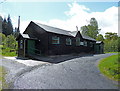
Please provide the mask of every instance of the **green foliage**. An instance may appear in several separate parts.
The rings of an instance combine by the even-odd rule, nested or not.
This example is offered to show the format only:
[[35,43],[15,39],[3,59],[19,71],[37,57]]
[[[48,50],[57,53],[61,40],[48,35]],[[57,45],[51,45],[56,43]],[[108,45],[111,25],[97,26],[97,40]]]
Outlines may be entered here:
[[0,45],[2,45],[4,40],[6,39],[6,36],[4,34],[0,33]]
[[5,17],[2,23],[2,33],[6,35],[7,36],[11,34],[13,34],[13,28],[12,23],[10,17],[10,15],[8,15],[7,21]]
[[100,61],[99,65],[98,65],[100,70],[103,74],[111,79],[118,81],[120,81],[120,67],[118,66],[120,63],[120,59],[117,57],[120,57],[120,54],[116,55],[113,55],[104,59]]
[[17,43],[14,36],[12,35],[8,35],[10,36],[7,36],[4,42],[4,47],[7,48],[7,47],[12,49],[16,49]]
[[104,38],[102,34],[99,34],[96,38],[97,41],[104,41]]
[[0,51],[0,55],[7,56],[16,56],[17,54],[16,53],[18,46],[17,48],[17,43],[15,38],[19,35],[18,34],[17,32],[19,32],[18,29],[16,33],[14,33],[16,35],[13,35],[13,30],[12,22],[10,18],[10,15],[8,15],[7,21],[5,17],[3,21],[2,19],[2,33],[0,33],[0,40],[1,38],[0,43],[0,49],[3,49],[1,50]]
[[109,40],[116,40],[118,37],[117,33],[108,32],[106,33],[105,34],[105,38]]
[[91,18],[90,21],[90,25],[95,27],[95,29],[98,29],[98,24],[96,19],[95,18]]
[[118,37],[118,52],[120,52],[120,37]]
[[98,32],[99,34],[98,29],[95,28],[97,27],[90,25],[89,25],[87,26],[88,30],[86,33],[86,35],[91,37],[95,39],[96,39]]
[[12,23],[10,17],[10,15],[8,15],[7,22],[8,20],[7,25],[7,35],[13,34],[13,28]]
[[96,39],[97,35],[98,33],[99,35],[99,30],[101,29],[98,29],[98,24],[96,19],[95,18],[91,18],[90,23],[90,25],[89,23],[86,27],[86,25],[81,27],[82,33],[83,34],[91,37],[95,39]]
[[3,48],[2,53],[3,56],[17,56],[16,51],[15,49],[7,48]]
[[16,56],[17,54],[16,53],[18,46],[17,45],[17,41],[16,41],[14,36],[12,35],[8,35],[6,38],[4,34],[0,34],[5,37],[4,38],[2,41],[1,50],[2,48],[2,53],[0,53],[4,56]]
[[120,43],[119,45],[120,41],[119,43],[120,39],[116,33],[114,33],[108,32],[110,33],[107,32],[105,36],[106,39],[104,41],[104,51],[107,52],[118,52],[120,48]]
[[82,33],[82,34],[86,35],[87,31],[88,30],[86,25],[81,27]]
[[[83,34],[93,38],[97,40],[98,41],[103,41],[104,43],[104,52],[118,52],[119,51],[120,53],[120,37],[118,37],[117,33],[108,32],[104,34],[106,35],[103,37],[103,35],[101,34],[99,34],[100,29],[98,29],[98,24],[96,19],[95,18],[91,18],[90,23],[90,25],[89,23],[86,27],[86,25],[81,27],[82,33]],[[105,37],[105,39],[103,38]]]
[[18,37],[20,32],[18,28],[15,27],[15,29],[13,33],[14,37],[17,38]]
[[5,17],[2,23],[2,33],[7,35],[7,21]]

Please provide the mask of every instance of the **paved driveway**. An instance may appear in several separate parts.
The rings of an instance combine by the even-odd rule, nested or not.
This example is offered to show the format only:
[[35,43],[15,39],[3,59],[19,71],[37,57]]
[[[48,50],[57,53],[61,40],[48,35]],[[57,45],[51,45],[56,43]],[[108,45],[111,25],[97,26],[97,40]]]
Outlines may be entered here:
[[63,62],[56,64],[54,64],[44,65],[28,72],[23,74],[15,80],[14,84],[14,88],[21,89],[56,89],[117,89],[116,83],[108,79],[101,74],[100,73],[97,67],[97,64],[99,60],[108,56],[112,55],[114,54],[101,54],[97,55],[81,57],[73,59]]
[[42,65],[48,64],[48,63],[40,61],[31,60],[25,59],[16,59],[16,57],[2,57],[4,58],[0,59],[0,66],[6,67],[5,68],[7,72],[6,78],[6,82],[9,84],[9,88],[13,88],[13,84],[16,79],[21,75],[27,72],[29,72],[29,71],[41,66]]

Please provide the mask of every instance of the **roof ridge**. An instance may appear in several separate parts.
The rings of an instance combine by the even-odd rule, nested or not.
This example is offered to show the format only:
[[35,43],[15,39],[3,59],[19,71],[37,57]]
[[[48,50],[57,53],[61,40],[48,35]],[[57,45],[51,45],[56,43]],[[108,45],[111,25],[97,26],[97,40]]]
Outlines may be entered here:
[[58,29],[68,32],[72,32],[61,28],[60,28],[49,25],[37,22],[33,22],[36,24],[39,24],[50,27],[57,29]]
[[[63,29],[55,27],[48,25],[36,22],[32,22],[34,23],[45,30],[45,31],[54,33],[59,34],[70,36],[75,37],[78,32],[81,32],[79,31],[70,31]],[[79,34],[81,34],[83,39],[88,39],[89,40],[96,41],[96,40],[88,36],[84,35],[81,33]]]

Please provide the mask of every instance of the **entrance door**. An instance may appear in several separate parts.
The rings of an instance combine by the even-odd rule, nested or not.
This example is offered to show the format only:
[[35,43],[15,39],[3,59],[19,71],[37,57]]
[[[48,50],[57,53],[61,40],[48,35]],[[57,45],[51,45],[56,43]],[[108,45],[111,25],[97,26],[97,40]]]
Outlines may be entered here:
[[99,53],[99,45],[94,45],[94,49],[95,53]]
[[28,46],[27,44],[28,49],[28,51],[27,49],[28,54],[35,54],[35,41],[33,40],[28,40]]

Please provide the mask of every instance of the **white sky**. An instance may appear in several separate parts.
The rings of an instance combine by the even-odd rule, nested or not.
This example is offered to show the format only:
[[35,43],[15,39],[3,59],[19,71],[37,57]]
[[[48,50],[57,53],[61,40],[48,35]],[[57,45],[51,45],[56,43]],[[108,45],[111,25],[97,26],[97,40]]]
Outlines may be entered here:
[[[102,12],[88,12],[91,11],[90,9],[83,5],[78,4],[78,3],[75,2],[71,4],[68,4],[69,10],[64,12],[69,18],[67,20],[55,19],[50,19],[50,20],[46,22],[47,21],[33,20],[33,21],[49,25],[60,28],[67,30],[74,31],[76,31],[76,26],[78,26],[80,30],[80,27],[88,24],[90,19],[93,17],[98,21],[99,28],[101,29],[100,34],[106,35],[104,34],[107,32],[113,32],[117,33],[120,37],[120,32],[118,33],[118,13],[118,7],[116,7],[114,6],[109,8]],[[23,32],[30,22],[32,20],[29,20],[25,21],[21,20],[20,27],[21,32]],[[17,24],[18,16],[13,16],[15,17],[10,17],[12,18],[12,22],[14,26],[17,26],[18,22]],[[1,14],[1,16],[2,16],[6,14]],[[17,0],[13,0],[15,1]]]
[[[73,3],[68,5],[70,9],[68,10],[70,11],[66,11],[64,12],[69,18],[70,16],[70,18],[66,20],[54,19],[49,20],[48,22],[44,21],[35,20],[33,21],[43,23],[45,24],[60,28],[72,31],[75,31],[76,30],[76,26],[78,26],[80,30],[80,27],[88,24],[90,19],[93,17],[96,18],[97,22],[98,20],[99,28],[101,29],[100,34],[106,35],[104,34],[107,32],[113,32],[118,33],[118,7],[116,7],[114,6],[107,9],[103,12],[87,12],[91,10],[88,8],[85,7],[87,6],[76,4],[78,3]],[[20,29],[23,31],[20,32],[23,32],[24,29],[25,31],[26,26],[28,25],[30,21],[21,21],[21,27]],[[120,33],[119,34],[120,36]]]

